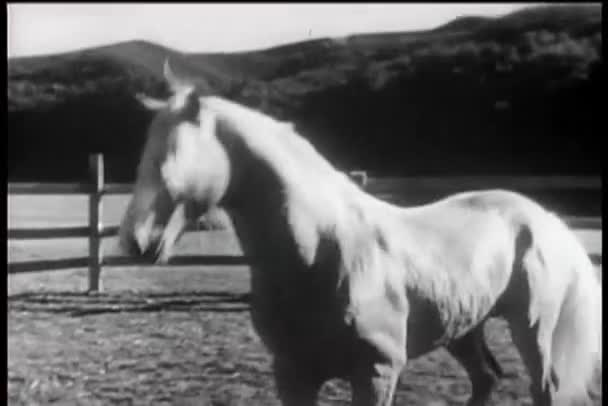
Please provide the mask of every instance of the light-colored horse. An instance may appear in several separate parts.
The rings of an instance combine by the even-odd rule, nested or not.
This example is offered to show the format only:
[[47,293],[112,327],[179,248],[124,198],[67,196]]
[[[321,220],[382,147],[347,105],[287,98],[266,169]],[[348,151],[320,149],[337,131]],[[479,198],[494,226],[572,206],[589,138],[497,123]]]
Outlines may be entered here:
[[121,246],[129,253],[161,261],[167,259],[185,224],[213,207],[222,207],[230,214],[245,255],[251,259],[253,325],[273,356],[277,392],[285,405],[314,405],[322,383],[337,376],[351,381],[354,405],[390,405],[399,375],[408,360],[444,346],[466,370],[474,386],[469,404],[482,405],[487,401],[500,369],[484,341],[483,324],[490,316],[507,319],[514,342],[531,376],[531,394],[536,406],[585,399],[596,366],[601,363],[601,287],[588,256],[576,237],[560,220],[523,195],[501,190],[460,193],[423,207],[401,208],[373,198],[332,167],[291,125],[218,97],[199,97],[187,82],[177,77],[165,63],[165,76],[175,93],[167,102],[141,97],[143,104],[159,111],[151,125],[139,167],[134,192],[120,229]]

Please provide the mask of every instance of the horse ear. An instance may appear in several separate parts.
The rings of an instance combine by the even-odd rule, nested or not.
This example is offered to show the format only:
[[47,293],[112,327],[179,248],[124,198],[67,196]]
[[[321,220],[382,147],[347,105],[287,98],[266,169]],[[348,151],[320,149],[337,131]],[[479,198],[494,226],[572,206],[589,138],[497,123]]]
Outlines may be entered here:
[[146,109],[153,110],[160,110],[168,106],[168,102],[163,100],[155,99],[147,96],[139,92],[135,97]]
[[169,58],[166,58],[163,67],[163,74],[165,79],[169,85],[172,90],[177,93],[179,91],[188,90],[193,88],[192,84],[188,83],[183,79],[178,77],[173,71],[171,67],[170,68]]

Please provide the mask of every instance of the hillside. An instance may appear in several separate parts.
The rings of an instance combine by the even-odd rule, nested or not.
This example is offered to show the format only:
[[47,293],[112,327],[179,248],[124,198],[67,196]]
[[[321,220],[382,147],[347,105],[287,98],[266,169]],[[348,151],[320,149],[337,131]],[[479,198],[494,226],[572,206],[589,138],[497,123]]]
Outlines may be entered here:
[[398,175],[435,174],[598,174],[600,170],[599,117],[602,57],[601,5],[534,7],[498,18],[463,17],[429,31],[355,35],[343,38],[326,38],[257,51],[226,54],[193,54],[183,53],[144,41],[134,41],[50,56],[8,59],[9,180],[73,180],[86,177],[86,154],[103,151],[107,159],[107,174],[110,180],[131,181],[150,117],[133,99],[133,94],[143,91],[158,98],[168,94],[161,79],[162,62],[168,56],[177,71],[196,80],[202,94],[219,94],[296,123],[298,129],[340,167],[359,167],[378,173]]

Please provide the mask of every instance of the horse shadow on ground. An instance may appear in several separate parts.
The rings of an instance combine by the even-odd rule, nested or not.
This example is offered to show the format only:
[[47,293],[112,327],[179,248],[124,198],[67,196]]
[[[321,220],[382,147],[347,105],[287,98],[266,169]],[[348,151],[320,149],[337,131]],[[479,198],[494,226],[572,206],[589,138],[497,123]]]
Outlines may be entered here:
[[8,311],[16,311],[62,313],[75,317],[108,313],[153,312],[169,311],[174,312],[216,312],[220,313],[233,312],[243,312],[249,310],[250,294],[225,291],[191,291],[169,292],[149,292],[135,291],[87,293],[68,291],[55,291],[49,292],[31,291],[7,296]]

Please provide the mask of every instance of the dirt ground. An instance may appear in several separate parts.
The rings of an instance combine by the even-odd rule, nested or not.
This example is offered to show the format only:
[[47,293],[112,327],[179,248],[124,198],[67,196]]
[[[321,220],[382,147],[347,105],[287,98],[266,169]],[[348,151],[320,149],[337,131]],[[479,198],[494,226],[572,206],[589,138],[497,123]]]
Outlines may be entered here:
[[[223,268],[208,267],[203,270],[192,268],[115,268],[104,270],[103,281],[107,293],[91,296],[79,293],[86,284],[87,273],[84,269],[10,276],[8,307],[8,398],[10,405],[259,405],[278,405],[271,374],[270,359],[251,327],[247,306],[249,283],[247,270],[241,267]],[[463,405],[470,392],[470,386],[462,369],[441,349],[409,363],[398,388],[395,405]],[[492,405],[530,405],[527,389],[529,381],[503,322],[491,321],[486,330],[491,348],[507,374],[493,394]],[[322,391],[320,405],[347,405],[350,397],[349,385],[338,380],[327,383]],[[594,395],[594,405],[602,404],[599,380]]]

